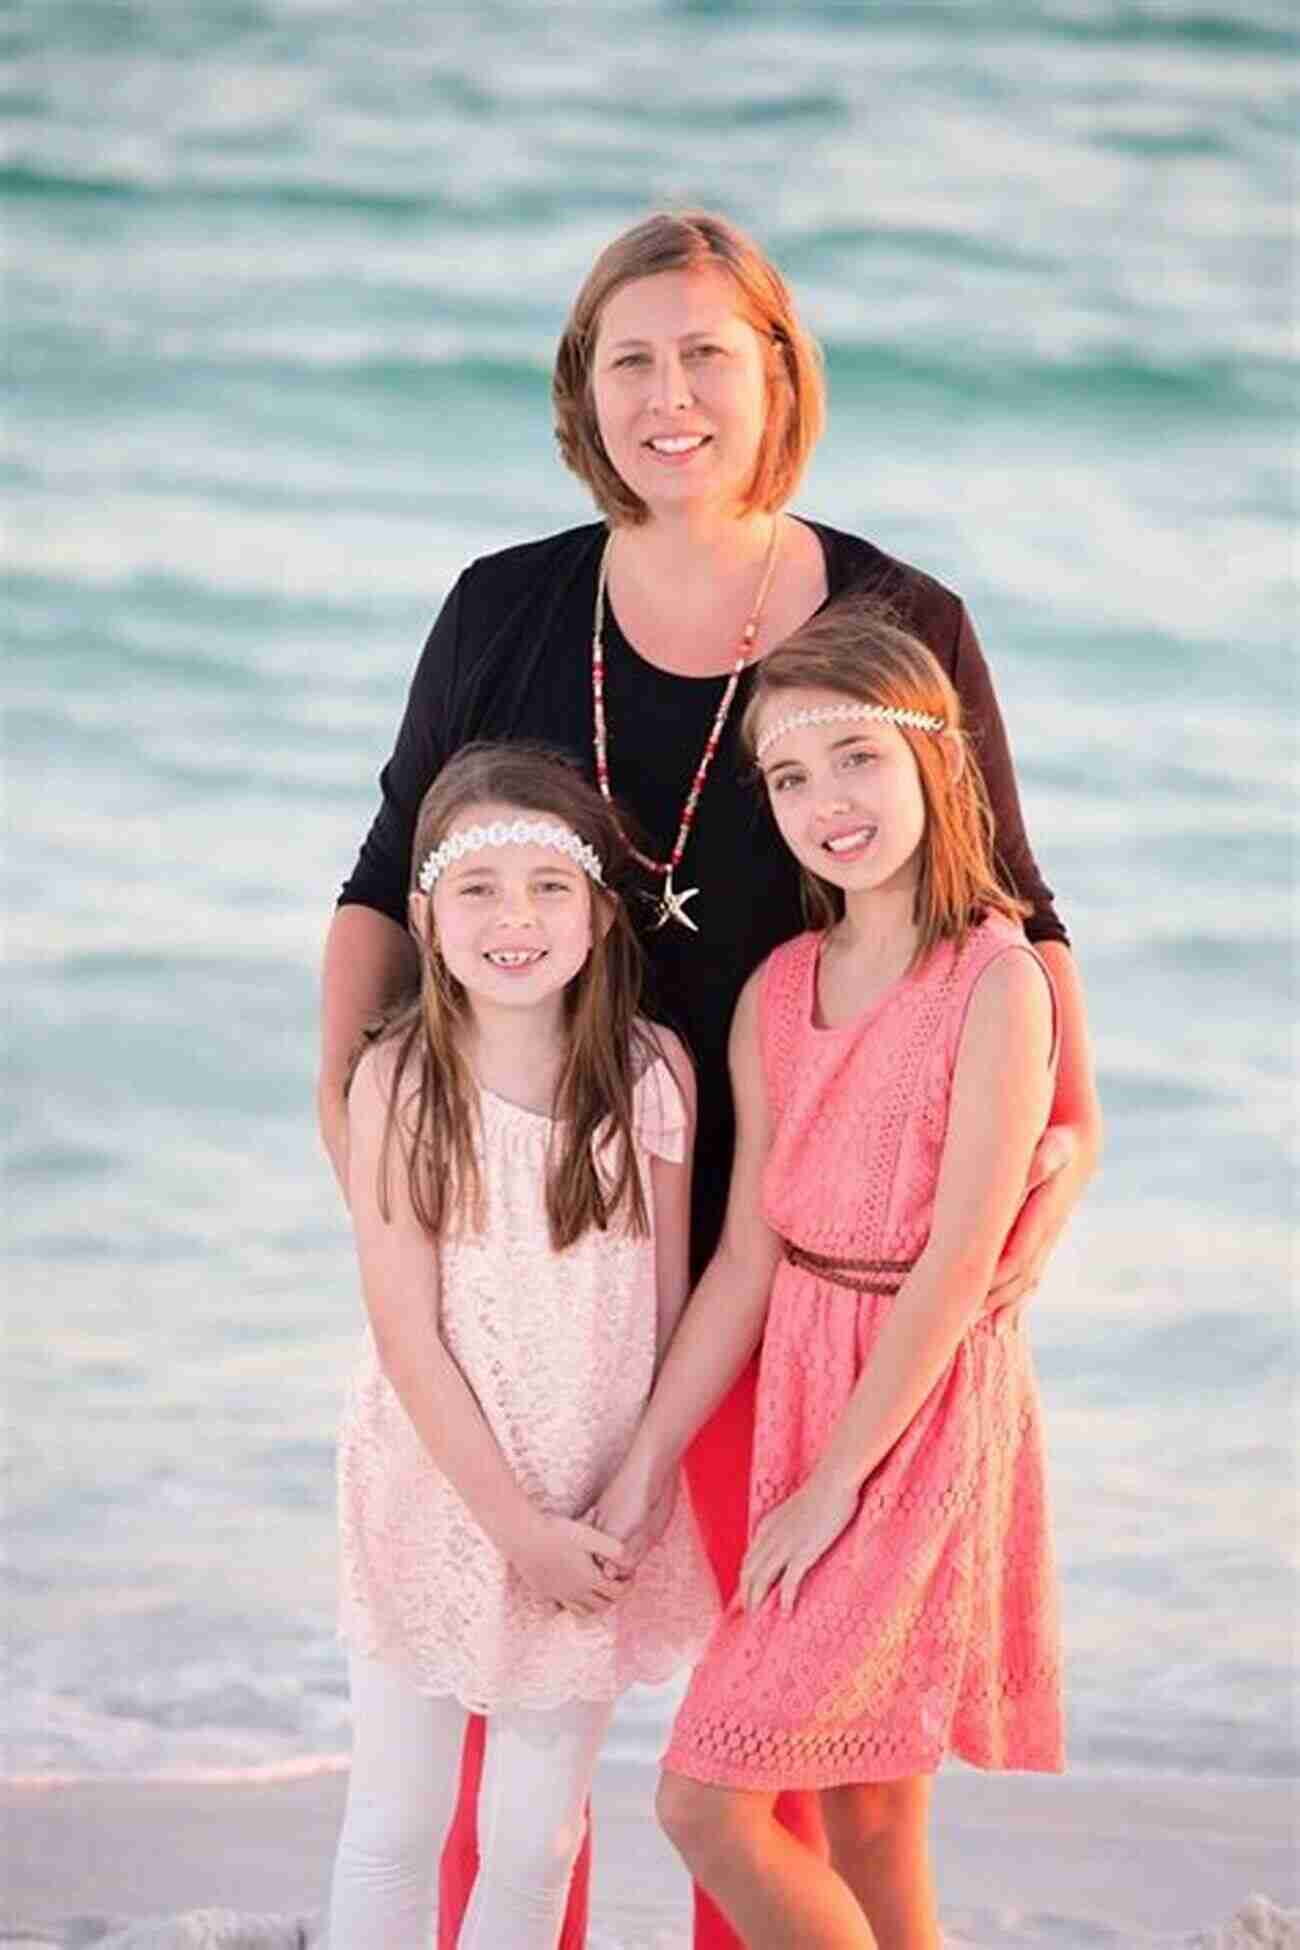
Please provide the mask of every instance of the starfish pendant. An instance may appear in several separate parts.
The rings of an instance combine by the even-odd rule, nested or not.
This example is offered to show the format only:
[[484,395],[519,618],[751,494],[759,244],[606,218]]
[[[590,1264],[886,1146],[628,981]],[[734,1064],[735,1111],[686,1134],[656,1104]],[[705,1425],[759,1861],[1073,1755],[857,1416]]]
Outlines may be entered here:
[[685,912],[685,904],[699,892],[698,888],[688,888],[679,893],[673,888],[671,870],[666,880],[663,894],[658,904],[657,918],[652,925],[656,931],[672,920],[692,931],[698,932],[698,923]]

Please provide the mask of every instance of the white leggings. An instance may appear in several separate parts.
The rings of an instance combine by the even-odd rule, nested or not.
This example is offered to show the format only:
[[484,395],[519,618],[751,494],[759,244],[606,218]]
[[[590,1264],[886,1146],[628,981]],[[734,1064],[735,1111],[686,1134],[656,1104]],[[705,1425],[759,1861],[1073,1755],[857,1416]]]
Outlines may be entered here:
[[[329,1950],[428,1950],[433,1938],[437,1873],[443,1844],[456,1804],[467,1713],[456,1700],[420,1695],[400,1671],[352,1652],[349,1659],[354,1738],[350,1782],[331,1889]],[[555,1950],[564,1916],[571,1873],[585,1832],[585,1803],[614,1702],[574,1702],[553,1711],[515,1711],[489,1716],[478,1808],[479,1871],[459,1939],[459,1950]]]

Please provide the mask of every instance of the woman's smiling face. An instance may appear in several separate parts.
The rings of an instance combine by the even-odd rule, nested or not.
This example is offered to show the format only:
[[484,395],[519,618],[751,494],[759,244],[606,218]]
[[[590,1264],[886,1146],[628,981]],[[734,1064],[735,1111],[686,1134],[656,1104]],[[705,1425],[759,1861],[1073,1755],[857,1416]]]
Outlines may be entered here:
[[594,403],[601,438],[611,464],[653,513],[709,503],[729,511],[740,504],[753,478],[768,415],[770,347],[737,308],[737,290],[726,273],[704,266],[697,270],[667,272],[626,283],[611,295],[601,314],[591,371]]

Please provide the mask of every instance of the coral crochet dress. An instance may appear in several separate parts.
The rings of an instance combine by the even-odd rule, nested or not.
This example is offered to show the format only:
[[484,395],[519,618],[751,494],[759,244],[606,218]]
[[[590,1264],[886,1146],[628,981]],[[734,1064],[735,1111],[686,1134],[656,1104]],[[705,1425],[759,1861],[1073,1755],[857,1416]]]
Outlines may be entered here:
[[[658,1682],[698,1655],[718,1612],[716,1590],[684,1489],[663,1538],[641,1564],[629,1594],[600,1616],[580,1618],[535,1598],[433,1464],[379,1365],[370,1333],[346,1402],[339,1441],[340,1632],[359,1652],[404,1669],[419,1692],[450,1696],[480,1712],[614,1698],[634,1680]],[[592,1229],[561,1253],[550,1244],[544,1199],[545,1162],[552,1121],[483,1090],[480,1159],[487,1205],[485,1230],[441,1242],[441,1331],[523,1489],[540,1508],[577,1518],[593,1503],[626,1452],[652,1383],[657,1338],[654,1238]],[[655,1058],[633,1089],[634,1141],[644,1185],[650,1155],[681,1161],[686,1118],[680,1093],[665,1062]]]
[[[906,1431],[867,1481],[855,1518],[806,1577],[788,1619],[771,1596],[755,1611],[724,1616],[683,1702],[663,1764],[690,1779],[746,1789],[819,1788],[934,1772],[949,1751],[981,1767],[1056,1770],[1063,1765],[1055,1580],[1048,1533],[1038,1401],[1027,1342],[1013,1322],[978,1318]],[[760,993],[760,1046],[775,1131],[762,1187],[766,1221],[806,1256],[803,1266],[783,1257],[775,1278],[761,1357],[749,1529],[805,1482],[846,1405],[895,1298],[853,1290],[806,1265],[807,1258],[909,1263],[922,1251],[930,1226],[958,1040],[975,982],[1000,955],[1031,952],[1015,925],[991,915],[956,950],[945,943],[858,1019],[833,1029],[815,1026],[819,935],[805,934],[775,951],[765,966]],[[889,1272],[848,1275],[889,1287]]]

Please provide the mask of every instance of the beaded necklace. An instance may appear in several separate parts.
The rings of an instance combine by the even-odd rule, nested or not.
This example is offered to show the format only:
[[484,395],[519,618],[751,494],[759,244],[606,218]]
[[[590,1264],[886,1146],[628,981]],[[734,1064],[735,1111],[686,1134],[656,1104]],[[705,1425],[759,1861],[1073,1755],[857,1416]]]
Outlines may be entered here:
[[[659,930],[671,920],[698,933],[698,923],[685,912],[685,904],[700,891],[695,887],[676,891],[672,879],[685,851],[704,782],[717,749],[740,678],[750,656],[775,567],[780,524],[776,516],[755,600],[743,630],[737,653],[684,805],[675,839],[668,861],[655,860],[629,843],[631,855],[648,872],[665,880],[651,927]],[[601,554],[596,589],[592,645],[592,675],[595,757],[598,788],[613,810],[608,761],[608,743],[604,704],[604,657],[603,631],[608,563],[614,537],[611,533]]]

